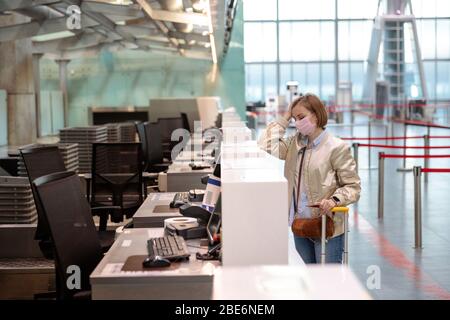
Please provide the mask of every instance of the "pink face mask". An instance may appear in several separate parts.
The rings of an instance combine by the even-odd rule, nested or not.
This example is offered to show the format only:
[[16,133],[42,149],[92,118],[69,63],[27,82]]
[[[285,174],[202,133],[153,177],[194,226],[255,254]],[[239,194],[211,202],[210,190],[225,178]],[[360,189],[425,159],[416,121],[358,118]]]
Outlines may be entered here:
[[302,135],[307,136],[308,136],[313,133],[316,127],[316,125],[310,120],[310,116],[306,117],[304,117],[304,118],[300,120],[296,120],[295,125],[297,129]]

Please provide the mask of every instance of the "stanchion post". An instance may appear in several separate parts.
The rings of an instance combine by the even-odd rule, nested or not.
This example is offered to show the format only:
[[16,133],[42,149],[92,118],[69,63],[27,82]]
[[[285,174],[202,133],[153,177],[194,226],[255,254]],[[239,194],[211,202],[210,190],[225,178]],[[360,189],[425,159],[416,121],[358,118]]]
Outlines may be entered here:
[[[406,147],[407,141],[406,143],[407,129],[407,125],[405,122],[404,127],[404,137],[403,141],[404,143],[404,147]],[[405,157],[403,159],[403,168],[406,169],[406,157]],[[403,153],[404,157],[406,154],[406,148],[403,149]]]
[[413,170],[414,178],[414,217],[415,239],[415,243],[414,248],[418,249],[422,247],[422,219],[421,215],[422,215],[421,192],[421,171],[422,173],[421,167],[414,166]]
[[[424,154],[425,158],[424,159],[424,168],[429,168],[429,159],[428,157],[430,153],[430,149],[428,148],[430,145],[430,137],[427,133],[427,135],[424,135],[424,147],[425,145]],[[424,180],[426,184],[428,181],[428,174],[426,171],[424,174]]]
[[[369,145],[371,142],[371,129],[372,125],[371,124],[372,122],[372,118],[369,118],[368,129],[368,137]],[[368,152],[368,170],[372,169],[371,168],[371,148],[370,146],[367,148]]]
[[359,164],[358,163],[359,143],[354,143],[352,144],[353,150],[353,154],[356,165],[356,171],[358,174],[358,168]]
[[378,158],[379,162],[378,167],[378,213],[378,219],[383,219],[384,213],[384,163],[385,159],[384,156],[385,152],[380,152]]

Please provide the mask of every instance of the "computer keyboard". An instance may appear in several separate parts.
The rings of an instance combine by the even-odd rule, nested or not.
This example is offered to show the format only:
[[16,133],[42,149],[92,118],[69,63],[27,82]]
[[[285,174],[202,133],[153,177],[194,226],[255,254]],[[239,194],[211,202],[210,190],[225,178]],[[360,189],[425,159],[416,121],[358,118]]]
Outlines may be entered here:
[[176,236],[169,236],[154,238],[150,238],[147,243],[149,256],[152,257],[158,256],[167,260],[172,261],[189,258],[190,254],[185,241],[182,237],[174,235]]
[[189,203],[189,192],[177,192],[174,197],[170,204],[170,207],[173,208],[178,208],[187,203]]

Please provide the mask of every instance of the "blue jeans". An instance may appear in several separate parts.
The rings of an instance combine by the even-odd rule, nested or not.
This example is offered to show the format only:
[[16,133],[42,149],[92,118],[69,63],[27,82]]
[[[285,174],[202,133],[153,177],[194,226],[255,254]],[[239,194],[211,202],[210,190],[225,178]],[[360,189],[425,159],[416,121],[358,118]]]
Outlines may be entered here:
[[[296,249],[305,263],[307,264],[320,263],[321,261],[321,239],[312,239],[308,238],[298,237],[294,235],[294,240]],[[343,259],[344,245],[344,234],[330,239],[326,242],[326,263],[342,263]]]

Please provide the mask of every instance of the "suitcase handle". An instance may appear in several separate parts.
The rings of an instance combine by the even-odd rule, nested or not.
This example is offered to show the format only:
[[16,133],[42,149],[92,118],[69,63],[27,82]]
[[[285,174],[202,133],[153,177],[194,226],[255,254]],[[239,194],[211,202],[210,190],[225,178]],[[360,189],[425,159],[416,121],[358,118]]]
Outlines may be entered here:
[[348,207],[335,207],[331,209],[331,212],[335,212],[348,213],[349,209]]
[[[345,215],[344,222],[344,247],[343,260],[344,264],[348,264],[348,234],[347,236],[348,230],[348,218],[349,208],[347,207],[335,207],[331,209],[331,212],[337,213],[337,212],[346,214]],[[326,252],[326,241],[325,237],[326,215],[322,215],[322,226],[321,249],[321,264],[325,264]]]

